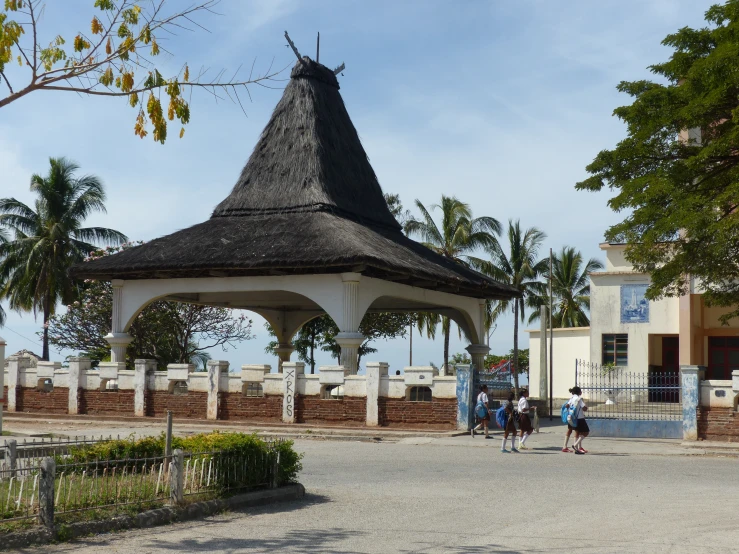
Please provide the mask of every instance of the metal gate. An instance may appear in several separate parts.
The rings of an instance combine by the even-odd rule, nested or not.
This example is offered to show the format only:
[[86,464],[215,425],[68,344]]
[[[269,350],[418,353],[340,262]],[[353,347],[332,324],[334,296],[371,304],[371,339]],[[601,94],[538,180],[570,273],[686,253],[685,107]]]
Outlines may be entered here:
[[582,390],[588,410],[585,414],[592,431],[600,436],[663,438],[682,438],[682,426],[681,385],[679,372],[631,372],[617,366],[601,365],[581,360],[576,360],[575,382]]

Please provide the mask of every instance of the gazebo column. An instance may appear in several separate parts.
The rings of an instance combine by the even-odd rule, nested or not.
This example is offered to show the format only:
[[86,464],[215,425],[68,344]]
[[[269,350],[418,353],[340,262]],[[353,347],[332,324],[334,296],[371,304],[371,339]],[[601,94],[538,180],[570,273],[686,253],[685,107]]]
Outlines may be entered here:
[[111,346],[111,362],[125,363],[126,359],[126,350],[128,345],[133,339],[129,334],[124,331],[121,321],[121,317],[123,297],[123,280],[113,280],[111,283],[113,290],[112,313],[112,331],[104,337]]
[[485,356],[489,353],[490,349],[487,345],[479,344],[471,344],[465,349],[470,355],[472,364],[476,370],[480,370],[484,369],[484,362]]
[[339,363],[351,374],[356,374],[358,370],[358,350],[365,338],[358,330],[363,315],[360,311],[359,304],[359,286],[361,275],[357,273],[342,273],[343,292],[342,305],[342,321],[339,325],[340,333],[336,335],[335,340],[341,347],[341,351]]
[[279,361],[278,366],[278,373],[282,373],[284,363],[289,362],[291,357],[291,355],[295,348],[291,343],[279,343],[277,347],[274,349]]
[[485,356],[489,353],[490,349],[487,345],[484,344],[485,338],[486,301],[480,300],[478,304],[477,322],[479,338],[479,344],[471,344],[465,349],[470,355],[472,364],[477,371],[484,369],[484,362]]

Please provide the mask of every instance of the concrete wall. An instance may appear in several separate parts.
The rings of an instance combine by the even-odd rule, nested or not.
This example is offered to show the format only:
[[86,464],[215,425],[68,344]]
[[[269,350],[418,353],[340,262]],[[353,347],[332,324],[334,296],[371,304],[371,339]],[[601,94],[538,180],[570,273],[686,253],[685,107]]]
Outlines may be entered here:
[[[554,329],[553,392],[554,398],[569,398],[570,395],[568,391],[574,384],[575,374],[575,360],[590,360],[590,328],[586,327],[574,328]],[[539,388],[540,378],[540,351],[541,345],[540,330],[529,329],[529,354],[530,369],[529,374],[529,389],[531,398],[542,398]],[[547,353],[550,346],[547,337]],[[547,373],[547,382],[550,377]]]
[[[137,394],[141,395],[141,416],[162,417],[170,410],[179,418],[265,421],[279,422],[283,419],[284,373],[269,373],[271,366],[243,366],[240,372],[228,372],[227,362],[210,361],[208,371],[196,373],[190,364],[169,364],[167,371],[156,371],[144,361],[137,361],[136,370],[124,370],[125,364],[103,363],[99,369],[89,369],[89,359],[75,358],[68,369],[62,369],[60,363],[40,363],[38,367],[30,367],[26,360],[12,360],[3,374],[5,382],[18,383],[14,388],[15,410],[45,413],[134,416],[137,412]],[[320,374],[306,375],[298,372],[296,376],[294,401],[295,421],[312,423],[323,422],[357,425],[419,425],[452,428],[456,426],[456,378],[435,375],[431,367],[407,367],[403,376],[387,376],[387,364],[367,363],[379,369],[373,381],[364,375],[350,375],[340,366],[323,368]],[[413,402],[407,399],[412,386],[428,386],[433,397],[430,402]],[[323,399],[322,394],[328,382],[343,387],[343,399]],[[243,393],[246,382],[261,382],[264,397],[248,397]],[[53,388],[49,393],[39,389],[39,380],[52,379]],[[175,383],[186,383],[186,392],[174,387]],[[367,410],[370,397],[375,410]],[[3,404],[7,404],[7,387],[4,391]],[[137,381],[143,384],[137,389]]]

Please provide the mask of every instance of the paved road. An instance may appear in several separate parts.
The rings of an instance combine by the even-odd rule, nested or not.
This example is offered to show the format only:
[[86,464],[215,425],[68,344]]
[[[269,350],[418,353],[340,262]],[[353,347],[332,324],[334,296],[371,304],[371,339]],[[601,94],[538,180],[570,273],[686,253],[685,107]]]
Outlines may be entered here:
[[590,455],[576,456],[559,453],[554,429],[551,435],[534,436],[529,444],[536,449],[517,455],[499,453],[499,441],[464,438],[437,440],[407,439],[394,443],[299,441],[296,447],[306,454],[302,479],[309,493],[306,500],[160,528],[107,535],[34,551],[80,553],[263,552],[370,553],[450,552],[463,553],[517,552],[569,552],[578,547],[588,552],[734,552],[739,541],[739,483],[736,458],[637,454],[623,442],[589,439]]

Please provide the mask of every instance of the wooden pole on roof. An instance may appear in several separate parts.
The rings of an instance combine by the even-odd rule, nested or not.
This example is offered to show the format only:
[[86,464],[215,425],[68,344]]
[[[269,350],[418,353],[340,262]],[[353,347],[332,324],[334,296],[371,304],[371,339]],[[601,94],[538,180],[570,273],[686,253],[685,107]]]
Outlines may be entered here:
[[316,62],[319,63],[320,49],[320,32],[318,32],[317,35],[317,43],[316,58]]

